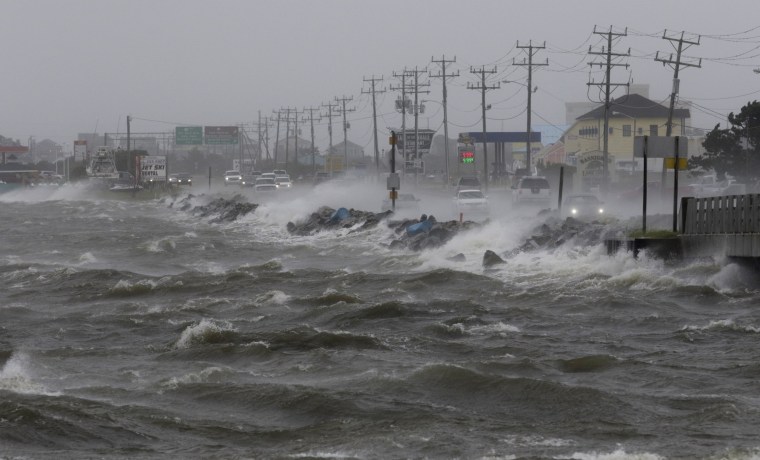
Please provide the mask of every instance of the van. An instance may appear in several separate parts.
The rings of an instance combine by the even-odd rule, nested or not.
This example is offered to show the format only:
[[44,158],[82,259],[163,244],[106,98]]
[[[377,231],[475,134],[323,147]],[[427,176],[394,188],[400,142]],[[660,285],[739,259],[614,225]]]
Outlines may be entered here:
[[512,186],[512,201],[514,206],[526,205],[537,206],[544,208],[551,207],[550,202],[551,197],[550,192],[550,185],[547,179],[541,176],[523,176],[517,183]]

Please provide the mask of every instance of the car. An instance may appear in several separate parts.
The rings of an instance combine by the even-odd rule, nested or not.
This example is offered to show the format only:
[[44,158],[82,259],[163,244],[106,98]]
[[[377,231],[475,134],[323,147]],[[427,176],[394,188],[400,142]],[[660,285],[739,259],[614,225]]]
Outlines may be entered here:
[[43,182],[49,184],[61,184],[65,181],[63,176],[53,171],[40,171],[40,177]]
[[225,186],[230,185],[237,185],[242,181],[242,176],[239,171],[235,170],[230,170],[225,172],[224,179]]
[[254,187],[256,181],[259,176],[247,174],[243,175],[239,185],[242,187]]
[[455,213],[464,215],[465,217],[474,215],[478,216],[490,213],[488,199],[480,189],[465,189],[457,192],[456,196],[454,198]]
[[188,185],[192,186],[192,175],[188,173],[174,173],[169,175],[168,179],[168,183],[172,185]]
[[524,176],[519,179],[517,183],[512,186],[512,200],[513,206],[531,206],[550,207],[551,192],[549,183],[546,177],[540,176]]
[[313,184],[316,185],[330,180],[332,175],[328,172],[316,172],[313,179]]
[[275,178],[275,182],[278,186],[278,188],[285,189],[289,189],[292,187],[292,183],[290,177],[287,175],[277,175]]
[[456,188],[456,192],[463,190],[480,190],[482,187],[479,179],[475,176],[461,176],[458,181]]
[[274,176],[289,176],[288,172],[286,170],[282,169],[278,170],[273,170],[272,173],[276,175]]
[[[418,212],[420,207],[419,206],[420,199],[413,194],[399,194],[395,202],[395,211],[411,211]],[[393,208],[393,202],[389,199],[384,199],[381,208],[382,212],[394,209]]]
[[269,177],[264,177],[265,173],[262,177],[257,178],[254,185],[254,190],[257,192],[267,192],[276,191],[278,188],[278,186],[273,178]]
[[563,217],[571,217],[579,219],[595,219],[603,216],[605,212],[604,203],[595,195],[591,193],[580,193],[569,195],[563,199],[561,212]]

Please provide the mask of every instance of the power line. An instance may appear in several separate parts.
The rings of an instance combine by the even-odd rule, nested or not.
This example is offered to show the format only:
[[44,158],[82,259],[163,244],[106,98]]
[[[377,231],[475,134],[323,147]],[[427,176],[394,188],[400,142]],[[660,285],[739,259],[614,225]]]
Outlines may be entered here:
[[376,99],[376,93],[385,93],[385,89],[379,90],[376,89],[376,83],[383,81],[383,77],[375,78],[374,75],[370,78],[364,78],[363,82],[370,82],[371,86],[371,90],[366,92],[362,89],[362,94],[367,94],[371,93],[372,97],[372,103],[374,135],[374,149],[376,170],[376,174],[380,174],[379,161],[379,151],[377,131]]
[[524,58],[522,63],[517,63],[513,61],[513,65],[522,66],[527,66],[528,70],[527,99],[527,130],[526,165],[530,169],[532,164],[531,159],[531,98],[533,90],[532,87],[532,71],[534,66],[548,66],[548,57],[545,63],[533,63],[533,56],[540,50],[545,49],[545,43],[541,46],[533,45],[531,40],[528,45],[519,45],[519,40],[516,48],[527,50],[528,58],[526,63]]
[[446,184],[448,185],[451,179],[449,169],[449,143],[448,130],[447,107],[447,78],[459,77],[459,72],[447,74],[446,71],[446,67],[447,63],[456,63],[456,57],[451,60],[447,60],[444,55],[439,61],[431,57],[431,62],[441,65],[441,72],[430,76],[434,78],[441,78],[443,85],[442,101],[443,105],[444,146],[445,161],[446,177]]
[[596,84],[593,80],[586,85],[590,86],[598,86],[601,92],[602,85],[604,88],[604,121],[603,144],[603,155],[602,188],[605,193],[608,188],[608,157],[610,98],[613,87],[624,86],[628,87],[630,83],[611,83],[611,71],[613,67],[620,66],[624,66],[628,69],[628,64],[612,63],[614,57],[628,57],[630,54],[630,50],[626,53],[612,53],[613,38],[617,38],[627,36],[627,29],[622,33],[613,32],[611,25],[608,32],[597,31],[595,25],[593,34],[607,35],[607,45],[606,50],[603,46],[601,51],[592,51],[590,46],[588,54],[603,56],[606,58],[606,62],[589,62],[590,67],[598,66],[606,68],[605,78],[603,82]]
[[681,66],[692,67],[701,67],[701,58],[698,64],[683,62],[682,59],[683,44],[688,44],[687,48],[692,45],[699,45],[699,37],[694,41],[685,40],[683,31],[682,30],[680,38],[667,37],[667,29],[663,34],[662,38],[671,42],[678,41],[675,61],[671,52],[670,58],[664,59],[659,57],[659,50],[655,57],[655,61],[661,62],[665,65],[670,65],[674,68],[674,73],[667,125],[666,132],[666,136],[670,137],[672,133],[672,121],[675,104],[675,100],[678,94],[680,82],[678,75]]
[[481,91],[482,123],[483,145],[484,180],[485,189],[487,190],[489,178],[488,171],[488,163],[486,129],[486,111],[485,94],[488,89],[499,89],[500,85],[498,82],[494,85],[486,85],[486,74],[495,74],[497,71],[495,66],[491,69],[486,69],[484,65],[479,69],[471,68],[470,72],[474,74],[480,74],[481,82],[477,85],[468,83],[467,89],[477,90]]

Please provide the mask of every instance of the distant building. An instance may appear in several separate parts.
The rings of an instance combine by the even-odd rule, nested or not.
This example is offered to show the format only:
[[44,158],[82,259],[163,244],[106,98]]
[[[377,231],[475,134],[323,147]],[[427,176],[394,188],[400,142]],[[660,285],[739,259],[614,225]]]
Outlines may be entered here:
[[[634,158],[634,137],[643,135],[658,136],[666,136],[666,127],[670,108],[636,93],[632,93],[612,100],[608,116],[607,157],[610,182],[615,182],[619,174],[629,174],[636,170],[640,171],[643,165],[638,158]],[[604,174],[604,105],[597,104],[594,108],[576,117],[560,139],[557,146],[553,144],[542,150],[538,155],[546,164],[559,163],[577,166],[582,182],[581,186],[586,189],[598,186]],[[683,108],[676,108],[673,113],[672,128],[672,136],[686,136],[690,122],[690,110]],[[649,161],[648,169],[657,170],[662,168],[661,160]],[[697,140],[690,141],[690,155],[699,154],[699,149],[691,150],[692,144],[702,143]]]

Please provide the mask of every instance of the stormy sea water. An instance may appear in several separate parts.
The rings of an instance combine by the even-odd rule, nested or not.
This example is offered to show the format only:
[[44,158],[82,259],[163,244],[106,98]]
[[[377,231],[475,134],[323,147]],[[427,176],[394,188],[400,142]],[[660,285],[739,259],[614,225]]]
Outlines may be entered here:
[[[566,243],[517,252],[543,217],[499,209],[483,224],[457,234],[443,246],[420,251],[389,247],[395,232],[383,223],[363,231],[340,228],[296,236],[285,227],[326,205],[379,211],[383,190],[361,203],[364,195],[346,185],[318,190],[305,186],[261,200],[252,192],[242,198],[259,207],[231,221],[194,213],[176,205],[178,198],[114,199],[73,186],[9,192],[0,196],[0,458],[228,458],[751,459],[760,457],[760,275],[722,259],[670,263],[646,256],[607,255],[602,244]],[[185,199],[195,207],[233,194],[233,190],[197,188]],[[427,199],[439,220],[445,220],[450,198]],[[486,249],[504,256],[504,263],[485,268],[481,260]],[[420,210],[427,211],[424,193]]]

